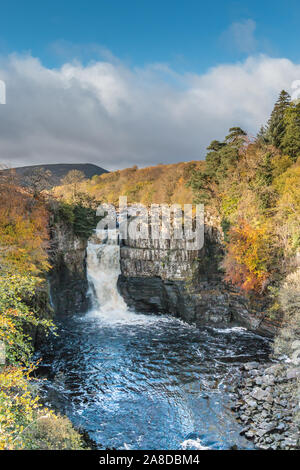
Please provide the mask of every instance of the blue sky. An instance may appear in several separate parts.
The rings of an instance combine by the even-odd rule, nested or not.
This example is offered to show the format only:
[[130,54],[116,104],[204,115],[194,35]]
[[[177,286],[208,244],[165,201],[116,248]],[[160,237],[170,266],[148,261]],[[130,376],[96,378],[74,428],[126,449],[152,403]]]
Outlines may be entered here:
[[[243,1],[155,0],[59,0],[46,1],[34,0],[1,2],[1,17],[0,44],[2,53],[30,51],[32,55],[40,58],[45,65],[54,67],[77,56],[84,61],[98,59],[101,52],[95,46],[106,48],[115,56],[134,65],[143,65],[147,63],[160,62],[171,64],[175,69],[202,72],[211,66],[242,59],[250,53],[262,52],[274,57],[287,57],[294,61],[299,61],[299,29],[300,3],[296,1]],[[240,30],[234,33],[236,24],[240,25]]]
[[283,88],[292,93],[292,82],[300,79],[299,34],[300,3],[295,1],[249,1],[238,2],[182,0],[111,0],[69,1],[12,0],[1,4],[0,53],[0,80],[6,84],[6,105],[0,104],[0,162],[12,166],[19,166],[28,164],[90,162],[111,170],[136,165],[141,167],[155,164],[204,159],[207,147],[212,139],[223,139],[231,126],[240,126],[253,136],[268,118],[278,94]]

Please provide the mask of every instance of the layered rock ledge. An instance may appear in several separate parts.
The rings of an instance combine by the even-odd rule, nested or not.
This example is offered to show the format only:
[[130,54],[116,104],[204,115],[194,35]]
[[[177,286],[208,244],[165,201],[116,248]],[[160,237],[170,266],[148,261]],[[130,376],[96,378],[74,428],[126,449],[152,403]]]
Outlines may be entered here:
[[204,325],[220,326],[241,325],[265,336],[273,336],[276,330],[275,326],[261,315],[261,310],[254,311],[248,300],[238,292],[231,289],[222,280],[224,275],[220,269],[220,262],[223,256],[222,232],[214,219],[206,221],[205,227],[204,246],[199,250],[188,250],[184,240],[170,239],[171,240],[133,239],[129,238],[121,243],[120,256],[121,274],[118,284],[119,290],[129,307],[133,308],[137,311],[174,315],[188,322],[193,322],[199,326]]

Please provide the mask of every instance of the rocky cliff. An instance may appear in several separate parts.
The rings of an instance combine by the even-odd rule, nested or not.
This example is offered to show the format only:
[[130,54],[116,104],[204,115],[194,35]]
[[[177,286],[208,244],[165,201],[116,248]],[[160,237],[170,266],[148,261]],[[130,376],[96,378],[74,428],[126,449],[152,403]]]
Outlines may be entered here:
[[72,228],[64,222],[60,221],[52,224],[51,231],[51,246],[50,257],[52,268],[49,277],[51,288],[51,301],[55,312],[59,315],[84,312],[88,309],[89,303],[87,292],[88,286],[86,271],[86,251],[87,241],[74,235]]
[[[140,239],[136,240],[129,238],[121,244],[120,253],[121,274],[118,283],[118,287],[128,306],[142,312],[154,312],[164,314],[170,314],[199,325],[214,325],[219,326],[242,325],[264,335],[272,336],[275,331],[274,325],[265,320],[259,310],[255,311],[246,298],[226,285],[222,281],[223,274],[219,267],[223,255],[222,232],[216,219],[206,217],[204,243],[202,250],[187,250],[184,241],[175,239],[165,240]],[[51,225],[51,261],[53,268],[50,275],[51,291],[51,299],[55,312],[60,315],[85,311],[89,308],[88,287],[86,272],[86,253],[87,241],[76,236],[68,225],[61,221]]]
[[[128,305],[141,311],[173,314],[188,321],[197,321],[202,324],[210,321],[216,323],[228,323],[230,320],[228,312],[224,305],[226,301],[222,292],[215,289],[220,280],[220,274],[217,269],[216,259],[220,251],[220,244],[216,243],[218,232],[206,237],[205,247],[200,250],[187,250],[184,241],[172,239],[168,240],[133,240],[129,238],[125,241],[120,250],[121,270],[122,274],[119,280],[119,288]],[[196,292],[193,281],[201,263],[205,265],[201,282]],[[208,296],[214,296],[214,302],[208,302]]]
[[206,218],[204,244],[201,250],[187,250],[184,241],[171,239],[167,240],[135,240],[128,238],[120,248],[121,270],[122,274],[119,279],[118,286],[121,293],[130,307],[142,312],[168,313],[199,325],[210,325],[225,326],[239,324],[251,329],[261,334],[272,336],[275,331],[274,325],[266,321],[258,311],[254,310],[249,301],[238,292],[231,289],[222,282],[223,273],[220,269],[220,262],[223,256],[222,233],[218,221],[212,218]]

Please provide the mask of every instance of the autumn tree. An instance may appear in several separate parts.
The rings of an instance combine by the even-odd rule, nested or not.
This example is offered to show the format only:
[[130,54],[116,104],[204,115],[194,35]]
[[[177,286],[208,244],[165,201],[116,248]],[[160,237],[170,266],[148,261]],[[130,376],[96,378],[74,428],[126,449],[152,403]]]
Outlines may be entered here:
[[15,168],[10,168],[5,165],[0,165],[0,185],[13,186],[18,186],[20,183],[20,179],[16,172]]
[[37,168],[33,170],[29,170],[26,174],[24,178],[24,183],[27,189],[32,193],[35,198],[39,197],[42,192],[51,188],[52,184],[51,183],[52,173],[50,170],[46,170],[42,168]]
[[43,201],[35,198],[23,189],[12,185],[2,184],[0,187],[0,268],[4,266],[12,271],[37,273],[43,271],[48,268],[48,256],[46,251],[48,244],[48,213]]
[[230,241],[227,245],[227,251],[223,265],[226,270],[226,274],[225,279],[232,282],[246,291],[254,290],[259,293],[262,293],[266,286],[270,274],[269,269],[271,236],[268,226],[264,223],[252,225],[242,219],[237,226],[231,228],[229,234]]
[[63,185],[67,185],[71,186],[72,190],[72,194],[74,198],[75,197],[79,187],[80,183],[84,182],[85,178],[86,179],[85,175],[82,171],[78,170],[75,169],[68,172],[66,176],[62,179],[61,184]]

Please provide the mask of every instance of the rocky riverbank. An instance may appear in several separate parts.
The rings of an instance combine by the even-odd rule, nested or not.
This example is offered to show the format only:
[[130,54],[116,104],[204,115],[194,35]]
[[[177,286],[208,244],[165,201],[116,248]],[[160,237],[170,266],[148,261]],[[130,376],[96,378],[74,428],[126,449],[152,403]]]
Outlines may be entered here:
[[252,440],[258,449],[269,450],[285,450],[300,449],[300,420],[299,397],[300,367],[289,363],[276,363],[262,364],[251,362],[244,365],[240,372],[233,389],[235,403],[232,408],[237,414],[237,419],[245,426],[241,432],[247,439]]

